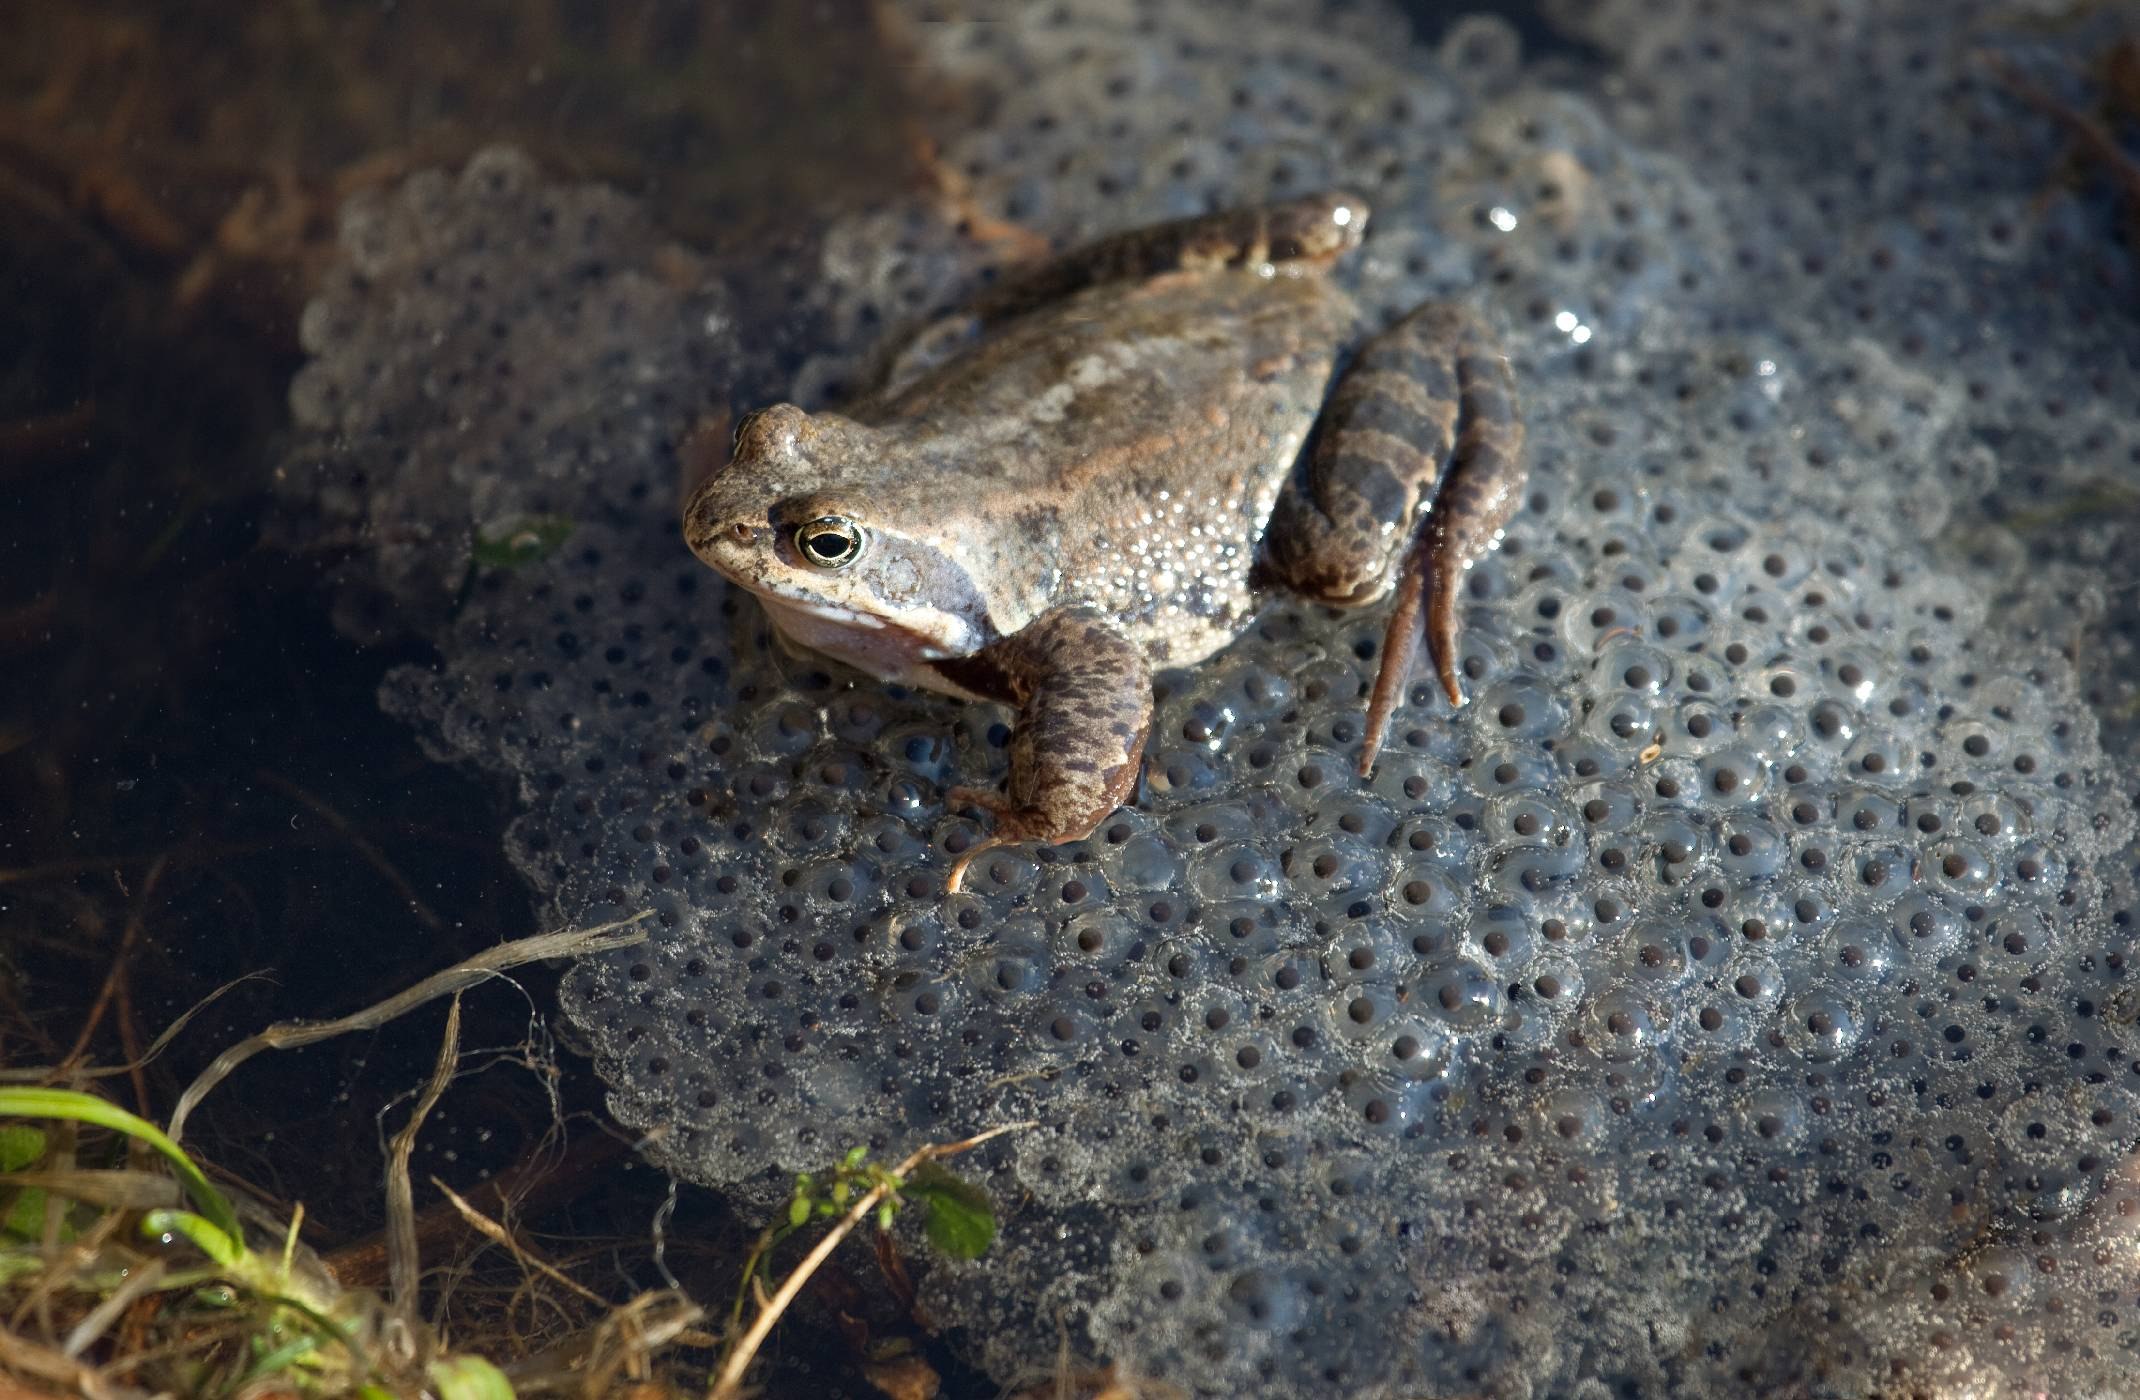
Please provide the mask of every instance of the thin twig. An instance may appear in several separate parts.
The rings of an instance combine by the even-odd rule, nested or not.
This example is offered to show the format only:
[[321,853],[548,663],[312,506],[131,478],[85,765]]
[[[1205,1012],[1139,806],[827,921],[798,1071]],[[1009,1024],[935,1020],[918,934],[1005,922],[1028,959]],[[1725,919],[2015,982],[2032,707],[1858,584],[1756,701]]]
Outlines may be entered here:
[[168,1266],[163,1259],[151,1259],[144,1265],[130,1271],[124,1282],[105,1297],[72,1329],[62,1347],[62,1353],[71,1358],[77,1358],[132,1306],[136,1300],[161,1285]]
[[140,866],[174,857],[187,865],[231,860],[252,855],[307,848],[315,844],[278,839],[214,844],[184,845],[156,855],[94,856],[51,861],[29,866],[0,868],[0,886],[60,879],[85,873]]
[[131,993],[131,975],[123,974],[119,980],[115,1002],[115,1012],[125,1070],[134,1092],[136,1113],[150,1118],[154,1113],[142,1063],[143,1050],[140,1029]]
[[130,1168],[93,1169],[77,1167],[63,1170],[31,1169],[6,1173],[5,1181],[10,1190],[44,1190],[76,1202],[116,1211],[141,1212],[180,1205],[185,1198],[176,1180],[162,1172]]
[[495,946],[441,971],[395,995],[351,1015],[327,1021],[295,1021],[278,1023],[220,1054],[183,1093],[174,1110],[167,1134],[179,1142],[187,1119],[206,1094],[243,1063],[264,1050],[298,1048],[354,1031],[374,1029],[438,997],[460,992],[516,966],[555,957],[592,955],[643,942],[649,935],[640,925],[653,911],[644,911],[628,918],[592,928],[539,935]]
[[2105,173],[2134,206],[2128,215],[2140,219],[2140,164],[2127,154],[2109,128],[2102,122],[2070,106],[2022,72],[2019,67],[2003,55],[1987,52],[1977,55],[1982,63],[2015,94],[2065,127],[2074,142],[2103,167]]
[[[471,1193],[468,1208],[529,1215],[578,1196],[629,1151],[629,1142],[603,1132],[576,1141],[561,1157],[541,1149],[484,1181]],[[344,1288],[373,1287],[385,1282],[387,1248],[383,1233],[338,1247],[322,1260],[326,1268]],[[455,1206],[437,1203],[419,1212],[415,1222],[419,1247],[428,1254],[462,1234],[467,1218],[458,1197]]]
[[507,1250],[519,1262],[534,1269],[587,1302],[606,1310],[610,1305],[609,1301],[568,1276],[521,1244],[503,1225],[485,1215],[438,1177],[432,1176],[432,1183],[444,1196],[470,1227]]
[[43,1346],[5,1327],[0,1327],[0,1372],[27,1376],[67,1388],[64,1392],[100,1400],[106,1397],[142,1395],[131,1388],[120,1390],[108,1385],[97,1369],[67,1356],[57,1350]]
[[331,827],[396,890],[419,921],[432,932],[444,932],[447,924],[424,900],[408,880],[375,843],[358,831],[350,821],[324,801],[292,781],[263,767],[255,772],[262,784],[275,789],[304,807]]
[[87,450],[91,443],[89,431],[97,415],[94,400],[84,400],[69,409],[33,418],[0,424],[0,479],[16,471],[77,455]]
[[[196,1016],[230,991],[246,982],[267,977],[266,973],[252,972],[235,978],[210,992],[190,1007],[160,1033],[133,1061],[122,1065],[90,1067],[73,1071],[74,1079],[93,1080],[138,1072],[154,1061]],[[49,1066],[37,1067],[20,1068],[0,1068],[0,1083],[33,1083],[41,1085],[52,1081],[53,1071]],[[17,1003],[8,1001],[0,994],[0,1002],[19,1020],[26,1016]]]
[[792,1271],[761,1308],[748,1331],[732,1350],[711,1392],[710,1400],[735,1400],[740,1394],[743,1380],[754,1357],[785,1310],[848,1234],[920,1165],[958,1155],[1005,1134],[1037,1126],[1037,1119],[1000,1125],[955,1143],[926,1145],[915,1150],[883,1180],[859,1197]]
[[89,1010],[73,1045],[59,1065],[62,1076],[84,1057],[102,1019],[115,997],[130,956],[142,933],[146,906],[169,861],[168,855],[159,855],[151,865],[129,911],[120,942],[99,992]]

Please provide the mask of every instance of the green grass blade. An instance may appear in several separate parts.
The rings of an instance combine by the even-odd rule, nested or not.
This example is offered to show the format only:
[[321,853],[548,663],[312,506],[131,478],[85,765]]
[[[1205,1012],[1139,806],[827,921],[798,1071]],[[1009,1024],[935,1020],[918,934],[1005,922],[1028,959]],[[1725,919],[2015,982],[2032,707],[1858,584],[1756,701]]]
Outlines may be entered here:
[[228,1237],[233,1252],[243,1255],[243,1231],[228,1200],[217,1191],[183,1149],[154,1124],[93,1095],[68,1090],[44,1088],[0,1087],[0,1116],[31,1118],[55,1118],[76,1121],[121,1132],[153,1148],[167,1160],[204,1218]]
[[226,1272],[242,1270],[247,1262],[246,1251],[217,1226],[198,1214],[175,1209],[157,1209],[146,1212],[141,1221],[143,1233],[152,1237],[179,1235],[191,1242]]

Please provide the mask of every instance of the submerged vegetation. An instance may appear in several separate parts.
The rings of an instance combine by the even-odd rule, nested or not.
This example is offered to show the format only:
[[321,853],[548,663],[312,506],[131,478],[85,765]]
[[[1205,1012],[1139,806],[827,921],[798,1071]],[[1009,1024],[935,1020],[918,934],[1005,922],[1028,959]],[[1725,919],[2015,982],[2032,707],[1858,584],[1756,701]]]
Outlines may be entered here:
[[[461,996],[473,986],[526,962],[632,944],[644,938],[635,919],[590,930],[525,939],[468,960],[350,1018],[275,1026],[220,1055],[178,1101],[169,1131],[86,1090],[17,1083],[0,1089],[0,1376],[91,1397],[267,1395],[383,1397],[424,1393],[446,1400],[495,1400],[527,1394],[606,1395],[626,1381],[655,1396],[704,1388],[719,1400],[742,1395],[759,1350],[794,1300],[853,1230],[872,1221],[893,1290],[908,1289],[890,1233],[903,1212],[918,1207],[928,1243],[952,1258],[978,1257],[996,1233],[988,1194],[938,1164],[1023,1123],[1000,1126],[959,1143],[924,1146],[890,1168],[852,1147],[822,1176],[804,1175],[747,1255],[724,1328],[680,1289],[651,1290],[620,1301],[603,1297],[558,1269],[504,1225],[441,1183],[439,1189],[473,1234],[504,1249],[528,1276],[583,1314],[583,1326],[536,1349],[489,1359],[481,1350],[506,1338],[458,1338],[424,1309],[425,1277],[409,1176],[410,1145],[461,1063]],[[386,1169],[388,1288],[354,1286],[303,1241],[304,1206],[274,1207],[236,1186],[221,1186],[179,1140],[190,1109],[250,1056],[370,1029],[441,997],[451,997],[436,1068],[389,1147]],[[783,1278],[771,1276],[783,1245],[812,1242]],[[900,1344],[898,1375],[911,1378],[918,1358]]]

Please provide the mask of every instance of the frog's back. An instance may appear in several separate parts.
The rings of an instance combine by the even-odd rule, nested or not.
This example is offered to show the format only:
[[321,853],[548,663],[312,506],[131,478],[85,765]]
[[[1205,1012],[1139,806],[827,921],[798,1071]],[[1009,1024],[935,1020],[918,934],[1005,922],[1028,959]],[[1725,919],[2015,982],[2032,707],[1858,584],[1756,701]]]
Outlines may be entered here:
[[1355,326],[1352,301],[1323,276],[1229,270],[1171,274],[1091,288],[996,327],[980,345],[870,408],[864,420],[898,436],[907,454],[935,469],[917,475],[916,487],[939,494],[948,512],[980,509],[975,531],[1008,557],[1020,549],[1051,555],[1057,568],[1048,601],[1093,605],[1144,646],[1156,664],[1187,664],[1215,651],[1234,635],[1253,607],[1247,580],[1272,505],[1320,410],[1337,353]]

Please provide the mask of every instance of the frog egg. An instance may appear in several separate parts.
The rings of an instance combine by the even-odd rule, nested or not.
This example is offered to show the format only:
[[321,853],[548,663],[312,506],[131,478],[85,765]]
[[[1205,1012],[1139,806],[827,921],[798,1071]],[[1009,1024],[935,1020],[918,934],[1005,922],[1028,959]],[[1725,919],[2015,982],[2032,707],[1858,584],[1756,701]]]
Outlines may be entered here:
[[1146,788],[1157,801],[1193,801],[1221,789],[1225,783],[1225,772],[1201,746],[1176,745],[1147,751],[1144,759]]
[[1703,699],[1689,699],[1663,713],[1660,743],[1666,752],[1698,758],[1731,742],[1733,734],[1730,712],[1722,705]]
[[[1684,593],[1667,593],[1650,599],[1648,606],[1649,627],[1646,635],[1657,647],[1680,652],[1703,652],[1707,650],[1715,617],[1713,606],[1700,597]],[[1709,684],[1694,685],[1692,677],[1702,672],[1682,671],[1681,686],[1700,693],[1712,689]]]
[[1622,693],[1613,695],[1594,709],[1584,723],[1582,734],[1602,750],[1613,755],[1616,762],[1635,763],[1655,745],[1658,732],[1657,709],[1653,702],[1636,695]]
[[977,995],[1004,1005],[1028,1003],[1046,991],[1052,962],[1048,949],[1042,943],[1008,939],[997,942],[987,956],[969,961],[966,970],[969,984]]
[[1876,905],[1898,898],[1915,887],[1920,877],[1918,854],[1915,848],[1890,842],[1886,843],[1852,843],[1844,855],[1850,874]]
[[1147,1060],[1164,1049],[1180,1015],[1178,1004],[1164,996],[1144,996],[1131,1001],[1121,1009],[1108,1031],[1107,1044],[1110,1051],[1131,1059]]
[[[1648,615],[1643,597],[1624,589],[1595,590],[1579,603],[1559,610],[1557,620],[1562,642],[1576,655],[1594,657],[1594,671],[1637,693],[1654,694],[1656,682],[1634,685],[1626,679],[1626,672],[1662,662],[1662,653],[1637,652],[1623,668],[1611,664],[1616,642],[1645,635]],[[1645,660],[1653,655],[1656,661]]]
[[1631,877],[1652,890],[1664,892],[1682,889],[1712,876],[1716,853],[1715,834],[1707,823],[1694,821],[1672,810],[1660,809],[1623,840],[1602,840],[1594,843],[1597,868],[1609,875]]
[[1815,986],[1790,998],[1781,1009],[1776,1026],[1786,1047],[1811,1063],[1832,1063],[1842,1059],[1858,1046],[1866,1030],[1858,1002],[1833,983]]
[[2009,883],[2054,890],[2064,887],[2067,873],[2066,864],[2055,849],[2047,843],[2036,841],[2021,844],[2014,848],[2005,864],[2005,877]]
[[1535,676],[1518,671],[1507,674],[1479,693],[1466,707],[1466,719],[1477,727],[1483,740],[1490,743],[1499,739],[1533,739],[1561,734],[1569,722],[1566,702]]
[[[1476,1030],[1494,1023],[1501,1016],[1504,994],[1502,986],[1485,967],[1468,959],[1452,958],[1417,970],[1409,998],[1422,1014],[1447,1027],[1457,1030]],[[1347,1017],[1351,1020],[1355,1005],[1347,1003]]]
[[1277,858],[1260,847],[1247,843],[1227,843],[1201,849],[1192,860],[1188,873],[1191,888],[1203,899],[1226,901],[1244,899],[1268,900],[1275,897],[1284,883],[1284,873]]
[[1626,1063],[1655,1052],[1663,1026],[1667,1021],[1660,1008],[1631,991],[1609,991],[1593,997],[1586,1012],[1578,1020],[1583,1047],[1606,1061]]
[[1998,877],[1998,868],[1990,853],[1980,843],[1961,839],[1952,839],[1933,844],[1925,852],[1924,874],[1931,883],[1951,896],[1963,899],[1985,898],[1994,890]]
[[1487,966],[1498,979],[1507,982],[1520,976],[1538,954],[1540,935],[1526,911],[1516,907],[1503,905],[1489,908],[1476,917],[1467,931],[1464,945],[1466,953]]
[[1919,965],[1931,965],[1955,950],[1965,938],[1964,921],[1942,896],[1928,891],[1915,891],[1903,897],[1888,912],[1889,934],[1906,958]]
[[1297,896],[1342,909],[1384,886],[1390,864],[1381,846],[1361,840],[1341,837],[1312,837],[1283,851],[1279,863]]
[[[1392,1141],[1414,1135],[1429,1120],[1432,1110],[1429,1085],[1369,1071],[1347,1070],[1339,1076],[1339,1118],[1361,1132]],[[1404,1038],[1400,1035],[1392,1040],[1392,1045]]]
[[1707,981],[1692,991],[1680,1005],[1678,1038],[1690,1053],[1733,1054],[1746,1050],[1765,1034],[1783,985],[1771,959],[1740,959],[1728,964],[1713,981]]

